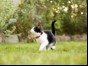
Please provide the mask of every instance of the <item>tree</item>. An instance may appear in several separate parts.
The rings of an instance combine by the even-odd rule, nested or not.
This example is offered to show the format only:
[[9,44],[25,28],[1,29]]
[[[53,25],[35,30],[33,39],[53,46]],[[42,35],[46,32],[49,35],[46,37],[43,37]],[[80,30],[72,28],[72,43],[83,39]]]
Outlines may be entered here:
[[14,0],[0,0],[0,32],[7,34],[8,32],[10,34],[11,32],[11,35],[14,29],[15,28],[11,27],[12,28],[13,28],[12,30],[7,29],[7,27],[17,21],[13,19],[14,20],[10,20],[14,13],[17,8],[16,9],[15,4],[14,6],[12,1]]
[[[26,34],[27,35],[28,32],[32,26],[38,22],[44,23],[43,24],[43,28],[46,29],[51,29],[51,26],[50,26],[53,19],[55,19],[58,21],[55,23],[56,31],[58,34],[65,34],[63,33],[72,35],[75,34],[79,34],[86,33],[87,31],[87,3],[86,1],[88,0],[22,0],[22,3],[17,7],[19,8],[14,9],[15,7],[13,9],[11,9],[11,6],[8,6],[9,10],[14,10],[16,12],[13,12],[11,11],[9,16],[8,19],[6,19],[5,22],[2,18],[1,20],[3,21],[0,21],[2,24],[0,25],[5,24],[6,22],[6,20],[8,21],[9,18],[17,18],[17,23],[15,24],[16,28],[15,33],[23,33],[25,37]],[[5,25],[1,26],[3,27]],[[7,28],[10,29],[10,28],[11,27]],[[3,12],[2,9],[1,11]],[[8,4],[10,5],[12,4]],[[9,12],[7,13],[9,14]]]

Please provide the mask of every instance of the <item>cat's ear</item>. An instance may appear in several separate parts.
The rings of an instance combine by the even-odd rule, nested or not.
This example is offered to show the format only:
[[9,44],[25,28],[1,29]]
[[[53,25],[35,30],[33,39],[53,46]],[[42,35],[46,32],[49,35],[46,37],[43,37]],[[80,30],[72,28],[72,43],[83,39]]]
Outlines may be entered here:
[[42,25],[41,21],[40,23],[39,21],[36,25],[37,27],[41,29]]

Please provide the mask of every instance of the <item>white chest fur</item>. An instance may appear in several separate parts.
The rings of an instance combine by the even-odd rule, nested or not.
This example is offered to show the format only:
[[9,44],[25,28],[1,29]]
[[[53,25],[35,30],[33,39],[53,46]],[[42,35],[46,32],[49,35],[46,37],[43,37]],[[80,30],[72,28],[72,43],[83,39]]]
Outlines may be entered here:
[[41,44],[47,43],[48,44],[49,43],[47,37],[47,33],[46,35],[43,31],[43,33],[40,37],[36,39],[37,42]]

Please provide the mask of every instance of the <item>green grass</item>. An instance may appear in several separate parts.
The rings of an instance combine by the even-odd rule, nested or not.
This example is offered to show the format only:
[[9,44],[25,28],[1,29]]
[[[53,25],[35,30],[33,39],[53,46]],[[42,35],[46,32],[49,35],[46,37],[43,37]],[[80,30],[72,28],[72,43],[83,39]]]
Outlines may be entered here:
[[65,65],[63,64],[68,65],[87,65],[87,42],[85,41],[79,41],[81,42],[74,41],[76,42],[72,41],[67,41],[69,42],[65,41],[60,41],[62,42],[57,42],[56,45],[56,49],[52,51],[52,50],[40,52],[38,51],[39,47],[40,46],[36,43],[24,43],[26,44],[22,43],[14,44],[5,43],[1,43],[0,46],[0,64],[7,64],[5,65],[11,64],[15,64],[13,65],[18,64],[16,65],[20,64],[23,65],[21,64],[36,65],[34,64],[38,65],[42,64],[43,65],[50,65],[48,64],[55,65]]

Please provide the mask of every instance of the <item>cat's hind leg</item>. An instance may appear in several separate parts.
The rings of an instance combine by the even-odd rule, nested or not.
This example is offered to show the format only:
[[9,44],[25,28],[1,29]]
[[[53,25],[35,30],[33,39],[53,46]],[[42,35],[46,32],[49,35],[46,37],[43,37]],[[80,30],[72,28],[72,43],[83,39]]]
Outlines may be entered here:
[[55,48],[55,43],[51,43],[50,46],[50,47],[53,51]]

